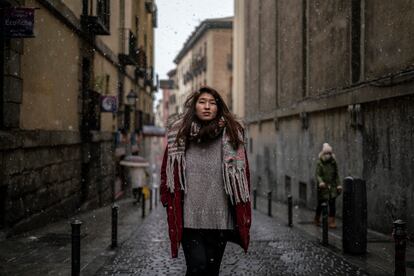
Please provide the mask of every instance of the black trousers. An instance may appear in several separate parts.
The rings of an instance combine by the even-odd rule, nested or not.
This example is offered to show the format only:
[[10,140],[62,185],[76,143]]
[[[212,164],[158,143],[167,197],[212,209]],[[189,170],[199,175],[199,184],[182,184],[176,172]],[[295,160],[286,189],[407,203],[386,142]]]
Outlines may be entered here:
[[143,187],[139,187],[137,188],[133,188],[133,191],[132,189],[134,199],[136,199],[136,202],[140,202],[140,201],[143,196]]
[[316,212],[316,216],[320,216],[322,212],[322,208],[321,204],[325,202],[329,203],[328,204],[328,216],[333,217],[334,217],[336,213],[336,209],[335,198],[334,199],[324,200],[322,200],[318,199],[317,207]]
[[186,262],[187,269],[186,276],[196,275],[201,276],[206,275],[210,276],[219,275],[219,272],[222,259],[227,242],[227,238],[231,230],[207,229],[196,229],[184,228],[183,231],[182,244]]

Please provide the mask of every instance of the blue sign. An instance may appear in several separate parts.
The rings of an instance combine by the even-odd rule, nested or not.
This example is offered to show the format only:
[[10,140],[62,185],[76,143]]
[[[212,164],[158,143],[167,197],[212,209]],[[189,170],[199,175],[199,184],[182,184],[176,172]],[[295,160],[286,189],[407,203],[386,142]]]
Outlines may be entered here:
[[111,113],[117,112],[118,103],[117,98],[116,96],[101,96],[101,112],[113,112]]
[[34,37],[33,28],[34,30],[34,8],[27,8],[16,7],[12,8],[7,8],[3,9],[3,20],[2,24],[3,28],[3,32],[6,37],[15,38]]

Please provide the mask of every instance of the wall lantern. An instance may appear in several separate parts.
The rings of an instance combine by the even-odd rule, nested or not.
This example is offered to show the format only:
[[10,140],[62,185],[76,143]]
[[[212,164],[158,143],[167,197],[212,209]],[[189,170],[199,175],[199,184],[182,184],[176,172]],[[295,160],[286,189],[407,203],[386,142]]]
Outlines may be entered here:
[[137,94],[135,93],[137,92],[133,92],[135,91],[131,89],[128,95],[127,96],[127,104],[131,106],[134,106],[138,98]]

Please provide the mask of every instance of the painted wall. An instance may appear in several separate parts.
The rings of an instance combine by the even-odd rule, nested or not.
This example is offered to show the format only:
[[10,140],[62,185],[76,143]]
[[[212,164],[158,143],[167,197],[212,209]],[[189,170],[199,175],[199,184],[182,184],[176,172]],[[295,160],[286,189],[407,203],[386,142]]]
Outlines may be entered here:
[[21,66],[23,82],[23,99],[21,107],[21,114],[20,125],[22,129],[68,130],[78,131],[78,96],[80,84],[80,50],[79,39],[70,29],[65,27],[46,9],[40,9],[36,11],[35,22],[35,38],[25,39]]

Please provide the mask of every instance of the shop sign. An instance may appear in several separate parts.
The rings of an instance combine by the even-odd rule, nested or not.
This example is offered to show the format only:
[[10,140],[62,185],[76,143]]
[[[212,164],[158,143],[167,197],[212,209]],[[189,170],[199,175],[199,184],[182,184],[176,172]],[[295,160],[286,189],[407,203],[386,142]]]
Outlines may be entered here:
[[5,8],[1,10],[3,14],[3,20],[2,24],[3,30],[3,34],[7,37],[13,38],[17,38],[34,37],[34,32],[33,34],[34,26],[34,14],[35,8],[28,8],[14,7],[12,8]]

